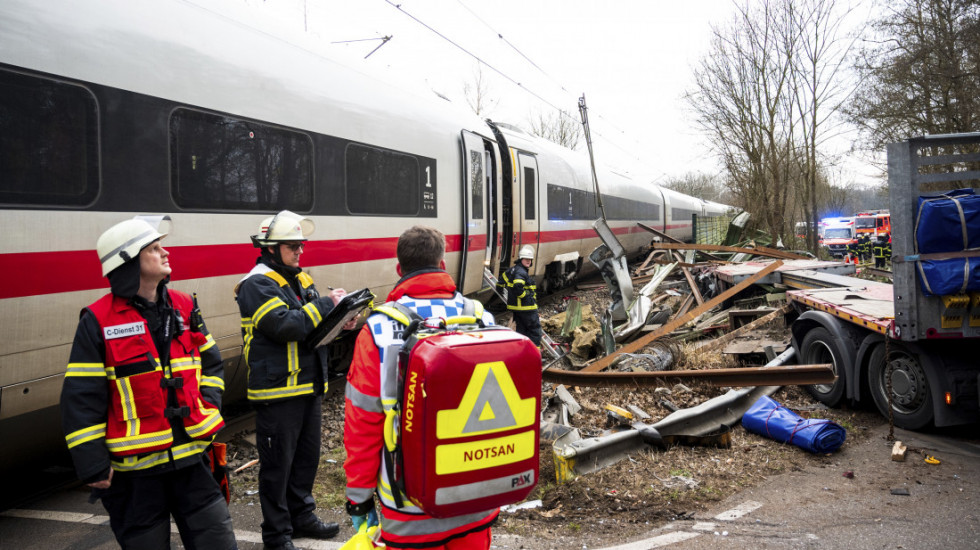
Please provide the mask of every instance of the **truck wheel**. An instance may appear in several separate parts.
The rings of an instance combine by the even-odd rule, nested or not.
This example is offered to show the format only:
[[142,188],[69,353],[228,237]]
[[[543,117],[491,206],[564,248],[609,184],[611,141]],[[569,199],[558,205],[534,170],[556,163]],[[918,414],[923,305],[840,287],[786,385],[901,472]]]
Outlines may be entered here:
[[889,414],[887,391],[889,378],[891,379],[892,399],[892,408],[895,425],[905,429],[916,430],[931,424],[934,418],[932,397],[926,373],[916,357],[903,347],[890,343],[890,360],[886,366],[885,358],[885,346],[878,346],[871,355],[869,369],[869,387],[877,408],[887,418]]
[[837,378],[835,382],[831,384],[809,385],[805,387],[806,391],[823,404],[832,407],[838,406],[841,402],[845,393],[846,381],[843,366],[843,356],[840,345],[827,329],[819,326],[806,333],[802,341],[801,348],[802,363],[807,364],[825,364],[830,363]]

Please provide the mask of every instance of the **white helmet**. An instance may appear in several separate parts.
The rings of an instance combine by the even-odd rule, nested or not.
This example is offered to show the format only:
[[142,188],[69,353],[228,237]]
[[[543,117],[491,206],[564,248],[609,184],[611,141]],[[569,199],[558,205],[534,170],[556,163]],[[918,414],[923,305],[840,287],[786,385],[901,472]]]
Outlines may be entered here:
[[313,221],[287,210],[283,210],[274,216],[264,219],[260,226],[258,235],[250,236],[255,248],[274,246],[281,242],[306,241],[308,236],[316,229]]
[[534,260],[534,251],[532,246],[528,245],[524,245],[519,252],[518,259],[527,259]]
[[[141,250],[153,242],[166,236],[166,232],[162,233],[141,216],[137,216],[132,219],[118,223],[107,230],[99,237],[96,247],[99,258],[102,265],[102,275],[106,276],[115,269],[138,256]],[[169,221],[169,217],[165,216],[159,219]]]

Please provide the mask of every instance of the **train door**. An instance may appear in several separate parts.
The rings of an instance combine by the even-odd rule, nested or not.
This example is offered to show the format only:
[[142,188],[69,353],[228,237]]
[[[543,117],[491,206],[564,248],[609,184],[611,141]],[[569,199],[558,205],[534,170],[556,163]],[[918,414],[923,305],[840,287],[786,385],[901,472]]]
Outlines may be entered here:
[[486,147],[485,154],[485,169],[487,218],[486,222],[487,228],[487,235],[486,256],[483,264],[493,273],[497,273],[500,265],[502,241],[501,204],[501,167],[500,160],[497,154],[498,150],[493,142],[485,142]]
[[482,270],[488,255],[488,231],[492,231],[492,225],[486,222],[491,213],[487,203],[489,195],[486,188],[487,156],[482,138],[467,131],[462,131],[463,163],[463,186],[462,193],[463,221],[460,256],[460,271],[457,278],[457,283],[461,292],[465,294],[478,291],[482,286]]
[[518,187],[514,191],[514,196],[517,202],[515,211],[519,213],[515,221],[516,229],[514,233],[515,245],[511,248],[512,263],[516,258],[519,251],[524,245],[530,245],[534,249],[536,261],[534,263],[536,272],[538,266],[542,265],[538,258],[538,248],[540,237],[539,213],[540,209],[539,182],[536,158],[528,154],[517,152],[515,162]]

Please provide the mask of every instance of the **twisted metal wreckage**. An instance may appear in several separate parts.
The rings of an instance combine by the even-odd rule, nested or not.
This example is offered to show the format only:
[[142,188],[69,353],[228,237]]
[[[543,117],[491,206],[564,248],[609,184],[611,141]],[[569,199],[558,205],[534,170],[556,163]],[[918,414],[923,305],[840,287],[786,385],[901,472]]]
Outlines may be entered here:
[[[604,242],[589,256],[610,290],[611,303],[602,316],[601,326],[606,355],[577,371],[554,368],[562,356],[549,344],[553,359],[543,368],[543,380],[556,384],[556,394],[542,410],[542,440],[552,441],[558,481],[599,470],[617,462],[630,453],[646,446],[664,448],[678,444],[727,447],[731,445],[730,429],[759,397],[771,395],[783,385],[828,384],[836,379],[831,365],[786,365],[795,356],[792,346],[778,356],[768,347],[769,362],[761,367],[690,370],[666,370],[677,358],[676,346],[656,345],[661,338],[685,326],[754,284],[764,281],[778,270],[796,271],[811,268],[825,268],[802,256],[776,249],[662,242],[651,244],[653,250],[638,272],[655,262],[649,281],[635,298],[624,250],[601,218],[593,226]],[[614,429],[596,437],[583,437],[578,429],[570,426],[568,418],[579,406],[563,386],[621,386],[644,387],[660,385],[666,380],[699,380],[715,386],[742,387],[688,409],[677,410],[656,423],[646,424],[650,417],[634,406],[631,413],[610,405],[608,416],[619,423]],[[692,274],[695,252],[702,252],[717,263],[726,261],[707,252],[722,252],[733,254],[731,261],[740,261],[756,255],[775,259],[721,292],[711,288],[713,297],[705,301]],[[641,338],[635,336],[649,322],[652,307],[658,299],[653,294],[672,271],[679,266],[692,290],[673,317]],[[716,349],[790,311],[790,306],[784,306],[701,346],[703,350]],[[604,371],[628,358],[643,358],[660,370]],[[660,250],[674,255],[674,261],[656,260],[654,255],[665,255]],[[644,227],[664,240],[675,240],[651,228]],[[638,353],[653,344],[653,354]],[[682,258],[677,250],[688,250],[687,258]],[[784,265],[801,260],[806,265]],[[627,344],[614,350],[616,342]],[[613,321],[623,321],[614,328]]]

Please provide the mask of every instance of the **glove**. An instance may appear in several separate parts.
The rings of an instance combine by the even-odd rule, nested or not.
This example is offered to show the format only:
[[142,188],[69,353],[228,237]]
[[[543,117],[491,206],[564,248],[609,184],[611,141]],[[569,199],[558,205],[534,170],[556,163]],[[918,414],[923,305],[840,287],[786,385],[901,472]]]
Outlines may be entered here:
[[362,526],[366,524],[366,528],[376,527],[379,524],[378,517],[375,509],[373,507],[366,515],[355,515],[351,516],[352,523],[354,530],[359,532]]
[[365,529],[379,525],[378,518],[375,509],[373,498],[359,504],[356,504],[348,500],[346,504],[346,511],[351,517],[353,527],[355,531],[360,531],[361,526],[366,525]]

